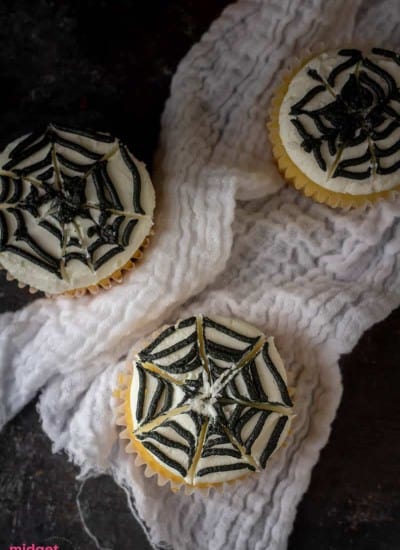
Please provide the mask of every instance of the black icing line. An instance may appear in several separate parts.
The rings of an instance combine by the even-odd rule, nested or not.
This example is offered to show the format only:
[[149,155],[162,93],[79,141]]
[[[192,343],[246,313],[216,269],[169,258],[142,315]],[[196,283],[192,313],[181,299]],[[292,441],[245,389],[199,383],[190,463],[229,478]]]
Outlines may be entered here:
[[231,382],[235,382],[242,379],[245,385],[248,396],[244,395],[241,395],[235,384],[235,388],[239,398],[253,400],[259,402],[268,399],[264,392],[259,379],[255,363],[253,359],[250,363],[243,367],[238,373],[232,380]]
[[58,277],[58,278],[62,279],[60,269],[53,266],[44,261],[30,253],[16,246],[12,245],[8,245],[2,250],[4,251],[11,252],[23,258],[28,260],[34,264],[52,273]]
[[98,270],[98,269],[112,258],[118,254],[124,251],[124,249],[122,246],[118,245],[107,252],[93,263],[93,266],[94,270]]
[[341,171],[341,170],[349,167],[358,166],[367,162],[371,160],[371,153],[368,147],[365,153],[358,157],[346,159],[340,161],[334,174],[333,173],[333,177],[335,177],[337,172]]
[[389,167],[383,167],[382,165],[378,164],[376,169],[376,173],[378,174],[385,175],[393,173],[398,170],[400,169],[400,158],[398,161]]
[[201,477],[214,473],[232,471],[245,469],[255,471],[255,467],[250,464],[246,462],[238,462],[238,463],[208,467],[203,468],[196,472],[196,476]]
[[169,457],[156,446],[150,442],[146,441],[141,441],[142,445],[162,462],[170,467],[180,473],[182,477],[185,477],[187,472],[185,468],[180,464],[174,460]]
[[31,156],[42,150],[42,149],[51,145],[51,142],[47,136],[48,135],[44,135],[42,139],[36,143],[27,148],[21,149],[19,150],[18,154],[14,154],[18,147],[18,146],[9,153],[10,159],[2,168],[5,170],[10,170],[17,166]]
[[393,144],[389,147],[385,148],[380,148],[379,146],[375,145],[374,149],[376,157],[381,158],[389,157],[400,150],[400,139]]
[[43,172],[39,174],[36,175],[35,178],[40,181],[44,181],[48,180],[53,177],[54,172],[54,168],[52,167],[50,167]]
[[157,381],[157,385],[156,389],[151,398],[151,400],[147,408],[147,412],[143,422],[146,423],[153,419],[160,404],[163,395],[165,390],[165,386],[162,380],[158,379]]
[[138,220],[136,219],[131,219],[127,224],[123,232],[123,234],[121,238],[121,242],[122,246],[127,247],[129,244],[132,233],[134,229],[138,222]]
[[23,216],[21,212],[15,208],[10,208],[6,210],[11,213],[15,217],[17,224],[17,228],[13,235],[17,241],[22,241],[29,245],[32,250],[39,256],[41,260],[58,273],[59,273],[59,263],[57,259],[52,256],[46,251],[37,243],[34,241],[28,233],[25,221]]
[[136,364],[136,369],[138,376],[138,394],[136,406],[136,417],[140,423],[141,419],[142,421],[143,415],[144,401],[146,382],[146,373],[140,364]]
[[[158,432],[156,428],[154,430],[147,432],[139,434],[136,436],[141,442],[149,440],[147,439],[152,439],[158,443],[167,447],[181,450],[189,456],[190,448],[186,445],[180,442],[173,440]],[[162,429],[162,425],[157,427]]]
[[371,135],[372,139],[376,142],[384,139],[390,136],[391,133],[399,127],[399,126],[398,122],[393,120],[387,126],[387,127],[380,131],[373,131]]
[[[153,354],[153,350],[158,347],[161,343],[171,335],[180,329],[178,329],[173,326],[170,326],[164,330],[145,348],[142,351],[139,355],[140,357],[143,353],[144,356],[149,356]],[[196,332],[194,332],[193,335],[194,339],[196,336]]]
[[201,458],[205,458],[211,456],[229,456],[241,459],[242,455],[238,450],[231,448],[233,449],[217,448],[210,448],[202,451]]
[[160,410],[160,414],[164,414],[167,411],[172,407],[174,390],[172,386],[168,381],[164,380],[163,381],[165,389],[164,402],[164,403],[161,409]]
[[54,134],[54,142],[59,145],[66,148],[66,149],[70,149],[81,154],[81,155],[86,157],[95,161],[99,161],[103,156],[102,154],[94,152],[74,142],[67,140],[56,134]]
[[302,123],[297,119],[291,119],[291,122],[295,127],[303,140],[301,147],[307,152],[312,152],[317,163],[321,170],[326,171],[327,168],[326,161],[324,160],[320,151],[321,143],[321,138],[317,138],[308,133]]
[[185,328],[189,326],[197,324],[196,323],[196,318],[197,317],[193,316],[179,322],[177,326],[178,329]]
[[[368,169],[360,171],[351,171],[343,169],[341,169],[338,167],[335,171],[332,177],[334,178],[339,177],[341,177],[356,180],[364,180],[370,177],[372,172],[372,168],[370,166]],[[379,173],[377,167],[377,173]]]
[[383,111],[397,122],[400,123],[400,115],[389,105],[385,105],[383,109]]
[[[193,371],[202,366],[202,364],[198,352],[194,346],[185,356],[178,360],[170,364],[166,365],[157,365],[157,367],[168,373],[177,374],[185,374],[189,372]],[[141,360],[147,361],[146,356],[140,355]]]
[[244,444],[247,454],[251,455],[251,450],[253,445],[259,436],[268,418],[272,413],[272,411],[259,411],[260,413],[259,419],[257,421],[256,425],[252,431],[250,435],[246,440]]
[[[214,321],[208,317],[203,317],[203,325],[205,329],[208,327],[213,328],[231,337],[240,341],[248,343],[254,345],[260,340],[260,336],[250,337],[252,336],[246,336],[242,334]],[[205,330],[205,340],[207,340],[207,330]]]
[[254,393],[254,397],[256,397],[256,400],[260,402],[264,401],[268,401],[268,396],[265,392],[263,387],[259,376],[257,367],[254,360],[250,363],[249,367],[251,372],[252,378],[253,383],[256,390]]
[[65,254],[64,254],[63,258],[64,258],[65,265],[69,265],[67,264],[74,260],[79,261],[84,264],[88,266],[88,260],[86,256],[83,252],[69,252]]
[[84,174],[93,167],[94,163],[85,164],[81,164],[74,162],[71,160],[67,158],[62,154],[58,152],[56,152],[56,157],[58,162],[62,165],[68,168],[73,171]]
[[7,203],[12,204],[19,202],[22,198],[23,192],[23,188],[22,181],[19,179],[13,179],[12,182],[14,186],[14,190],[12,195],[7,201]]
[[292,407],[293,405],[288,392],[286,383],[283,379],[278,370],[275,366],[269,355],[269,345],[267,341],[262,350],[262,357],[268,369],[271,373],[279,389],[282,399],[283,403],[289,407]]
[[13,159],[18,156],[26,149],[28,149],[44,135],[43,129],[38,129],[28,135],[13,148],[9,153],[9,157]]
[[400,65],[400,55],[392,51],[386,49],[378,48],[373,48],[371,53],[378,55],[389,58],[399,65]]
[[191,449],[195,450],[196,443],[196,439],[190,431],[186,429],[177,422],[174,420],[168,420],[162,424],[165,427],[169,427],[174,430],[177,434],[186,440],[190,448]]
[[230,423],[231,430],[236,438],[241,445],[243,442],[241,435],[242,430],[247,423],[256,415],[258,414],[258,410],[250,408],[236,420],[235,424]]
[[288,420],[288,416],[282,416],[277,422],[269,440],[264,450],[261,455],[260,460],[260,464],[262,468],[265,468],[267,462],[269,458],[276,448],[283,430]]
[[326,85],[318,85],[307,92],[305,96],[295,104],[291,108],[289,114],[293,116],[296,116],[303,113],[303,107],[317,95],[322,92],[326,90]]
[[51,126],[56,130],[67,133],[71,133],[73,135],[77,135],[91,139],[97,141],[105,143],[113,143],[115,140],[115,138],[109,134],[102,132],[98,132],[94,131],[71,128],[58,124],[51,123]]
[[364,84],[372,90],[375,94],[379,102],[380,101],[384,101],[385,99],[385,95],[384,91],[378,83],[370,76],[369,76],[367,72],[363,70],[362,69],[359,73],[359,81]]
[[369,59],[365,57],[363,61],[363,66],[367,68],[374,73],[383,79],[386,83],[388,87],[388,94],[391,98],[397,91],[397,87],[395,79],[386,71],[384,70]]
[[119,145],[122,158],[130,171],[132,175],[133,181],[133,198],[132,196],[134,211],[142,215],[146,214],[141,205],[141,179],[140,174],[136,165],[131,158],[126,146],[121,143]]
[[4,250],[7,244],[9,236],[8,226],[7,225],[4,213],[0,210],[0,252]]
[[10,192],[10,180],[9,178],[4,176],[0,176],[0,203],[2,203],[6,202]]
[[105,192],[103,196],[107,193],[109,197],[104,205],[111,205],[113,209],[123,211],[123,206],[120,200],[117,192],[108,174],[107,167],[107,161],[103,161],[98,164],[96,172],[99,179],[100,184],[102,184]]
[[39,225],[44,228],[48,231],[54,236],[56,237],[60,244],[62,244],[63,240],[63,235],[62,231],[53,224],[46,220],[39,221]]
[[357,64],[362,58],[362,54],[359,50],[351,49],[343,49],[338,52],[340,56],[351,56],[348,60],[340,64],[333,69],[327,79],[328,84],[332,87],[335,85],[335,81],[338,75],[347,69]]
[[172,345],[158,352],[149,352],[145,349],[139,354],[139,358],[146,361],[150,362],[155,361],[159,359],[167,357],[172,354],[190,345],[195,347],[197,352],[197,342],[196,333],[193,333],[186,338],[179,341]]
[[206,338],[205,341],[205,349],[208,356],[214,359],[225,360],[223,361],[238,363],[243,356],[253,347],[248,345],[245,349],[241,350],[234,349],[211,341]]
[[41,160],[37,162],[22,168],[14,168],[14,173],[18,175],[19,176],[28,176],[34,172],[35,172],[42,169],[43,168],[47,168],[52,158],[51,151],[49,151],[49,153]]
[[201,429],[205,420],[203,416],[193,411],[189,411],[185,414],[188,414],[193,421],[194,422],[197,433],[198,434],[200,434]]

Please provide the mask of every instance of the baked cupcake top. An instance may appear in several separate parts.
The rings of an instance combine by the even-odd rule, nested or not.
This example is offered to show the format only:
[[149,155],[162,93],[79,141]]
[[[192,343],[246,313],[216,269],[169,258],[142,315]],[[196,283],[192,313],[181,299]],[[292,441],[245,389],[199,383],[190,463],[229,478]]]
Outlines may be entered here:
[[0,265],[19,281],[37,289],[53,294],[57,294],[94,285],[125,265],[142,244],[152,227],[155,198],[153,186],[143,163],[136,160],[123,143],[106,133],[70,129],[51,123],[47,128],[19,138],[8,145],[0,155]]
[[328,51],[313,58],[303,65],[290,81],[279,111],[279,130],[282,144],[294,164],[313,182],[335,192],[362,195],[390,190],[400,184],[400,56],[393,51],[375,48],[365,54],[357,49],[344,49]]
[[162,475],[178,483],[199,487],[218,484],[236,479],[252,471],[263,469],[272,453],[279,447],[287,435],[292,420],[292,403],[289,397],[285,370],[272,338],[266,338],[259,330],[245,322],[218,317],[204,317],[200,315],[182,321],[162,331],[133,361],[133,372],[127,401],[128,435],[139,453],[159,465]]

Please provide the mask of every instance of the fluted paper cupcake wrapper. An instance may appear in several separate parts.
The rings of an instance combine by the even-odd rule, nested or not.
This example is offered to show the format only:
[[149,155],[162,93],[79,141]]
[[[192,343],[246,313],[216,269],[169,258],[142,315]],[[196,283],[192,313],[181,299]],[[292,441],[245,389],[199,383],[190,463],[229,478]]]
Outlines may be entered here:
[[[47,298],[67,297],[78,298],[87,294],[96,295],[101,291],[110,289],[117,284],[121,284],[126,273],[132,270],[143,257],[145,249],[149,246],[150,238],[154,235],[154,231],[152,229],[148,236],[144,240],[140,247],[133,255],[131,259],[120,268],[112,273],[110,276],[101,280],[96,284],[81,288],[71,290],[58,294],[44,293]],[[34,294],[41,291],[25,283],[20,282],[5,269],[1,267],[0,268],[6,270],[6,279],[9,281],[16,281],[19,288],[28,288],[29,293]]]
[[280,137],[279,118],[280,107],[288,89],[291,80],[304,65],[313,58],[328,50],[350,47],[365,51],[370,50],[375,46],[359,43],[347,44],[343,45],[336,42],[328,44],[320,42],[311,47],[306,49],[299,55],[292,58],[286,65],[279,76],[278,80],[280,84],[273,95],[266,125],[268,130],[273,156],[279,170],[287,182],[292,185],[306,196],[311,198],[317,202],[325,204],[333,208],[339,208],[348,209],[368,206],[383,200],[393,200],[400,193],[400,184],[389,190],[360,195],[336,192],[323,187],[314,182],[303,173],[290,158],[283,145]]

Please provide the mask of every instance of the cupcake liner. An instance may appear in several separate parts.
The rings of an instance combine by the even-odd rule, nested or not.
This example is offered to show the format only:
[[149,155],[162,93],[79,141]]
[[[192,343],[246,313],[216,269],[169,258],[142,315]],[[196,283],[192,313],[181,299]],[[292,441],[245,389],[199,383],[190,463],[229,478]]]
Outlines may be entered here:
[[391,200],[398,196],[400,189],[400,184],[388,190],[361,195],[355,195],[337,192],[327,189],[314,182],[301,171],[290,158],[281,141],[279,127],[279,113],[282,102],[287,92],[290,82],[300,69],[312,59],[325,51],[341,48],[351,47],[366,51],[370,50],[372,46],[356,43],[343,45],[336,42],[330,45],[321,42],[303,51],[302,55],[294,56],[288,63],[279,76],[281,83],[273,95],[266,125],[267,127],[273,155],[278,168],[286,181],[307,197],[311,198],[317,202],[325,204],[333,208],[342,208],[346,210],[353,208],[364,207],[374,204],[381,200]]
[[[56,294],[44,293],[47,298],[56,298],[60,297],[79,298],[87,294],[96,295],[103,290],[109,290],[114,286],[122,283],[126,272],[131,271],[143,257],[144,251],[149,245],[150,241],[150,237],[154,235],[154,231],[152,229],[148,235],[144,240],[139,248],[133,255],[131,259],[120,268],[112,273],[109,277],[103,279],[94,285],[64,292],[65,293]],[[16,281],[19,288],[28,288],[29,293],[34,294],[41,291],[25,283],[20,282],[5,269],[1,267],[0,268],[6,270],[6,279],[9,281]]]

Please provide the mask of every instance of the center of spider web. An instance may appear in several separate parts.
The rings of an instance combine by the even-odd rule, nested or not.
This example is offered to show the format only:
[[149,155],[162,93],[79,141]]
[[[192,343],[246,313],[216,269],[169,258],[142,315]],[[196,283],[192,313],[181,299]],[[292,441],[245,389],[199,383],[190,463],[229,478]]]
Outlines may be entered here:
[[203,386],[199,393],[191,398],[188,403],[190,410],[207,417],[212,418],[217,418],[218,412],[215,405],[220,397],[223,390],[233,377],[238,373],[233,363],[230,368],[225,369],[223,373],[212,382],[209,381],[208,377],[203,376]]
[[55,217],[62,223],[68,223],[74,220],[76,216],[86,217],[81,204],[84,204],[85,190],[84,185],[79,177],[69,178],[64,176],[64,182],[63,187],[60,191],[56,191],[51,201],[51,211],[54,212]]

